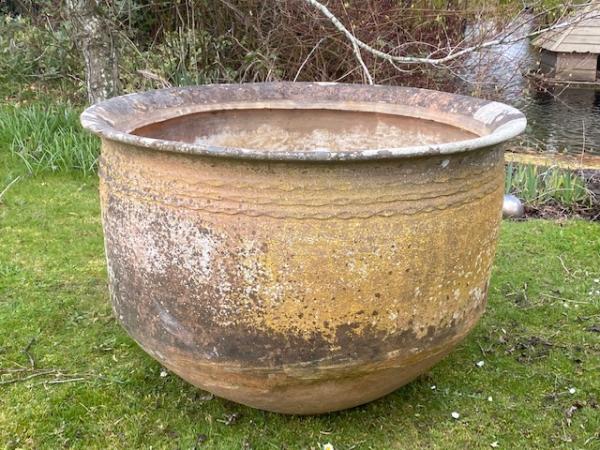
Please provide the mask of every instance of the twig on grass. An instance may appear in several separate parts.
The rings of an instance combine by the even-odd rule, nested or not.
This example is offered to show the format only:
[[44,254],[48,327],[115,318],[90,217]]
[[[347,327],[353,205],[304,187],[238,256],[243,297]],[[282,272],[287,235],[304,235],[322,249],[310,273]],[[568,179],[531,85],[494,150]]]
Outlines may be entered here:
[[30,363],[31,369],[34,370],[35,368],[35,361],[32,355],[29,351],[34,343],[35,343],[35,337],[33,337],[22,351],[28,358]]
[[[90,372],[84,373],[70,373],[67,371],[60,369],[34,369],[32,370],[35,372],[25,376],[17,377],[6,380],[0,380],[0,386],[13,384],[28,381],[34,378],[45,376],[54,376],[54,379],[46,380],[35,383],[34,386],[45,385],[43,386],[61,384],[74,382],[95,381],[101,381],[121,384],[125,384],[121,380],[110,378]],[[21,373],[30,369],[0,369],[0,371],[7,373]]]
[[557,257],[559,260],[564,270],[569,277],[571,277],[573,276],[569,270],[566,266],[561,256],[559,254]]
[[12,180],[0,193],[0,203],[2,203],[2,199],[6,192],[17,182],[21,179],[21,176],[18,176]]
[[65,383],[82,381],[86,381],[90,380],[90,378],[82,377],[77,377],[73,378],[68,378],[53,380],[47,381],[43,381],[37,384],[49,385],[56,384],[61,384]]
[[548,298],[558,300],[564,302],[576,304],[580,304],[585,305],[590,304],[590,302],[584,301],[579,301],[573,300],[558,296],[546,293],[541,293],[540,295]]
[[58,373],[57,369],[49,369],[47,370],[43,370],[23,377],[13,378],[14,379],[4,380],[0,381],[0,386],[5,385],[21,382],[27,381],[36,377],[44,376]]
[[485,357],[487,356],[487,352],[483,347],[479,341],[478,340],[477,344],[481,352],[483,357]]

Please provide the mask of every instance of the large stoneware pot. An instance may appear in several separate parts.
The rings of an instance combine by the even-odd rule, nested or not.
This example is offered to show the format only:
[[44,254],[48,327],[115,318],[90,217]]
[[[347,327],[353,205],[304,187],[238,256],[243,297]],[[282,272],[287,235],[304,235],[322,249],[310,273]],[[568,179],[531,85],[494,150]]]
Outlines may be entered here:
[[82,116],[83,126],[101,136],[100,189],[111,298],[117,318],[144,350],[182,378],[221,397],[258,408],[286,413],[315,414],[356,406],[387,394],[429,369],[467,335],[483,312],[501,216],[504,173],[502,143],[523,131],[526,121],[519,111],[499,103],[433,91],[408,88],[317,83],[272,83],[268,84],[218,85],[167,89],[114,98],[87,109]]

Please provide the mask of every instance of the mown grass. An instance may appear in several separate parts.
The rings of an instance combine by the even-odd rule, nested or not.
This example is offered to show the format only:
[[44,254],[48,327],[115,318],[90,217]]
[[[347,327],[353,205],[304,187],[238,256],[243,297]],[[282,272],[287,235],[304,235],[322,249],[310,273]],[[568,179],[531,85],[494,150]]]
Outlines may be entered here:
[[[600,257],[600,224],[581,221],[553,223],[548,221],[504,222],[489,297],[488,311],[476,329],[458,349],[429,373],[379,401],[347,411],[315,417],[290,417],[258,411],[210,396],[170,374],[161,377],[161,366],[144,353],[112,318],[107,291],[96,178],[76,171],[39,172],[34,177],[16,154],[9,133],[3,132],[0,142],[0,192],[15,180],[0,200],[0,448],[105,448],[316,449],[329,441],[337,449],[453,449],[476,448],[600,448]],[[452,411],[461,414],[458,420],[451,417]]]

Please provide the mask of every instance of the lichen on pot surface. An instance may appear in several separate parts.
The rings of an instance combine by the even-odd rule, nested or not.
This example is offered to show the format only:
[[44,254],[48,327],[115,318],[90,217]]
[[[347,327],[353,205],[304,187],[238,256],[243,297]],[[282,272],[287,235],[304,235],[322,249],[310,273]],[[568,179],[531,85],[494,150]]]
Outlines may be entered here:
[[408,88],[317,83],[271,83],[175,88],[120,97],[92,106],[82,116],[82,125],[103,137],[100,190],[111,296],[115,313],[127,331],[147,352],[184,379],[215,394],[254,407],[286,413],[313,414],[353,407],[387,394],[430,368],[467,335],[483,312],[501,215],[504,171],[501,143],[523,131],[526,119],[516,110],[502,104],[444,93]]

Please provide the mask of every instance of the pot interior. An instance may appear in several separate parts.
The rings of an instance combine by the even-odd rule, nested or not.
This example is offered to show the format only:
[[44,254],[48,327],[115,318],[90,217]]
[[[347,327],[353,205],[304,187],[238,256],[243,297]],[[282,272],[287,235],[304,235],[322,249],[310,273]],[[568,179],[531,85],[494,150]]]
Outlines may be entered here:
[[135,135],[157,139],[195,144],[206,144],[221,147],[277,151],[299,150],[303,151],[320,150],[339,152],[363,149],[383,149],[446,143],[466,140],[478,137],[475,133],[450,125],[430,120],[386,113],[323,109],[271,109],[241,109],[221,110],[183,115],[148,124],[131,131]]

